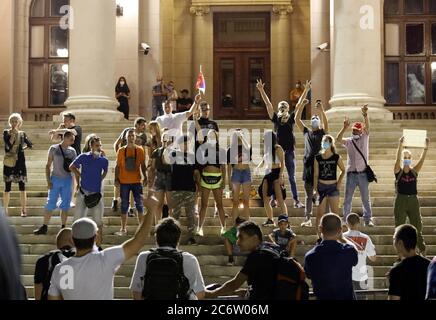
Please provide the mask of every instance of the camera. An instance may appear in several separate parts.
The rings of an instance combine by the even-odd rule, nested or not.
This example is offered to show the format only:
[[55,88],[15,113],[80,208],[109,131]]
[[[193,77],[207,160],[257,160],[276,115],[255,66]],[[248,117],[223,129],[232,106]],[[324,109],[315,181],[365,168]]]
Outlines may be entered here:
[[145,54],[143,55],[148,55],[151,49],[150,45],[147,45],[149,44],[143,42],[143,43],[140,44],[140,52],[142,52]]
[[317,47],[318,50],[323,51],[329,51],[328,46],[330,45],[328,44],[330,43],[327,42],[323,43]]

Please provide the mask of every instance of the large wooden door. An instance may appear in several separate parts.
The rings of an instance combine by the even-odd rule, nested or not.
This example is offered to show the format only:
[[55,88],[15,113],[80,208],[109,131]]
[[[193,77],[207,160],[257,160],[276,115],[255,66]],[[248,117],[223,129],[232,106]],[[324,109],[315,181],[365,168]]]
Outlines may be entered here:
[[[266,89],[269,94],[270,74],[270,24],[269,13],[237,13],[235,14],[215,14],[214,20],[214,118],[226,120],[251,119],[265,119],[267,115],[266,108],[256,87],[257,78],[267,83]],[[247,39],[242,40],[244,31]]]

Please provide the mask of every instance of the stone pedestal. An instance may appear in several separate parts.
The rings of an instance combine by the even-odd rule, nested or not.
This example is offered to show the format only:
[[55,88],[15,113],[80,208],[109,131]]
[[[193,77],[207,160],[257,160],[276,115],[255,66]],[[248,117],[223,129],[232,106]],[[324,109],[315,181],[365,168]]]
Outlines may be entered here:
[[116,82],[115,71],[116,4],[116,0],[71,0],[74,16],[73,25],[70,31],[70,48],[69,77],[70,95],[65,103],[68,112],[73,112],[79,121],[88,120],[121,121],[124,116],[116,110],[118,103],[114,96]]
[[371,119],[377,119],[392,120],[392,115],[390,111],[384,108],[385,101],[382,95],[382,29],[382,2],[378,0],[331,0],[331,28],[331,59],[332,87],[333,95],[330,101],[331,108],[328,112],[329,120],[342,119],[346,115],[351,118],[360,117],[360,108],[364,103],[369,105]]

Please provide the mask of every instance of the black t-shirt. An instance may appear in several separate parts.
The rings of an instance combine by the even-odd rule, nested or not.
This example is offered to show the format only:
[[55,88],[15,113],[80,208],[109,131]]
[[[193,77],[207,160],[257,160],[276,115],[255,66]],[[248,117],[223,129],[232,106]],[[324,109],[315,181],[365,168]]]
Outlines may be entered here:
[[75,140],[72,146],[72,148],[74,148],[76,152],[77,156],[81,154],[81,149],[82,133],[82,129],[80,126],[76,125],[68,129],[72,130],[74,129],[77,133],[76,137],[75,135]]
[[412,257],[406,258],[392,268],[389,274],[389,295],[399,296],[401,300],[424,300],[426,295],[427,275],[428,267],[430,263],[430,260],[417,255]]
[[194,179],[195,164],[189,164],[190,160],[194,160],[194,154],[189,154],[183,153],[179,151],[173,151],[171,154],[175,162],[172,166],[171,187],[171,191],[189,191],[196,192],[196,187]]
[[166,173],[171,171],[171,165],[164,163],[163,158],[163,152],[165,151],[165,147],[161,147],[154,150],[151,156],[152,159],[155,159],[155,167],[156,171],[163,172],[165,172]]
[[[276,274],[275,267],[275,262],[273,254],[257,249],[249,254],[241,271],[240,272],[248,277],[247,281],[249,288],[249,300],[262,300],[273,299],[273,295],[274,291],[273,287],[275,283]],[[272,245],[262,244],[270,248],[274,247]]]
[[277,135],[278,142],[284,151],[294,151],[295,142],[294,127],[295,123],[294,116],[295,116],[293,111],[288,118],[287,122],[282,123],[281,118],[278,117],[276,112],[271,120],[274,124],[275,131]]
[[180,98],[176,100],[177,104],[177,111],[179,112],[183,112],[189,110],[191,104],[191,106],[192,106],[194,102],[193,99],[188,97],[189,98]]
[[408,173],[406,173],[402,170],[399,171],[399,172],[395,174],[396,182],[396,190],[399,194],[408,195],[417,195],[417,181],[418,173],[415,171],[411,170],[410,169]]
[[316,159],[318,162],[319,170],[319,174],[318,178],[321,180],[325,180],[330,181],[337,180],[337,164],[339,159],[339,155],[338,154],[334,154],[330,157],[326,159],[323,158],[321,154],[316,155]]
[[321,149],[321,145],[322,139],[326,132],[322,129],[316,131],[310,130],[306,127],[304,127],[304,131],[303,132],[305,144],[305,149],[303,161],[306,166],[313,166],[315,157],[319,152]]
[[[205,118],[201,117],[198,121],[200,127],[203,135],[204,139],[203,143],[207,141],[207,134],[209,130],[214,130],[219,133],[219,128],[217,123],[214,121],[207,118]],[[198,133],[196,129],[195,132],[195,149],[196,151],[201,144],[197,140],[197,135]]]

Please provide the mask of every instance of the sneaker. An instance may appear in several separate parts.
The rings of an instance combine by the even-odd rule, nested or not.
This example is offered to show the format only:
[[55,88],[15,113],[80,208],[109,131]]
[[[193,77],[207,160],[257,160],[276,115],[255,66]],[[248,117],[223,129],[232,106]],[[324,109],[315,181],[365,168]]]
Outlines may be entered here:
[[115,235],[120,236],[127,236],[127,230],[121,230],[117,232],[115,232]]
[[375,225],[373,221],[371,220],[370,220],[364,223],[365,228],[366,227],[374,227]]
[[113,200],[112,203],[111,208],[113,212],[116,212],[118,209],[118,200]]
[[41,227],[33,231],[34,235],[46,235],[48,231],[48,229],[47,225],[42,225]]
[[196,245],[197,244],[196,240],[192,237],[188,239],[187,244],[188,245]]
[[303,222],[301,223],[301,227],[312,227],[312,223],[310,218],[308,219],[307,219]]
[[203,228],[198,228],[196,234],[201,237],[205,236],[204,235],[204,233]]
[[72,200],[70,203],[70,208],[75,208],[76,205],[75,204]]
[[275,226],[275,224],[273,220],[269,219],[266,219],[268,220],[261,225],[265,227],[271,226]]
[[305,208],[305,206],[302,202],[298,201],[294,203],[294,208],[301,209],[301,208]]
[[277,207],[277,201],[275,199],[271,199],[270,202],[271,207],[273,208]]
[[235,264],[234,258],[233,256],[229,256],[228,259],[227,266],[234,266]]
[[134,208],[130,208],[128,213],[128,217],[135,217],[136,215],[133,209]]

